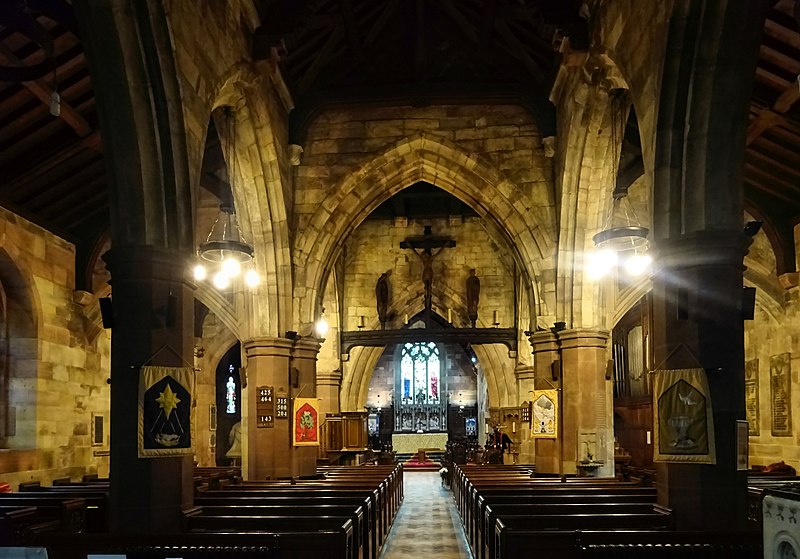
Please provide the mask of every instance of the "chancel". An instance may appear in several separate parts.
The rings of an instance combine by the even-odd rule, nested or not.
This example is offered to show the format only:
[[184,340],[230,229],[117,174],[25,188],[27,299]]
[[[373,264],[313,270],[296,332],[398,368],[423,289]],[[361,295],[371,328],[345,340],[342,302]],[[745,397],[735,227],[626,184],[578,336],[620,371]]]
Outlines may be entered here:
[[791,557],[800,555],[796,468],[800,467],[798,404],[800,193],[800,2],[793,0],[560,0],[373,0],[34,0],[0,3],[0,546],[37,547],[55,559],[107,554],[222,557],[384,559],[415,556],[517,558],[535,551],[554,557],[641,556],[644,548],[669,557]]

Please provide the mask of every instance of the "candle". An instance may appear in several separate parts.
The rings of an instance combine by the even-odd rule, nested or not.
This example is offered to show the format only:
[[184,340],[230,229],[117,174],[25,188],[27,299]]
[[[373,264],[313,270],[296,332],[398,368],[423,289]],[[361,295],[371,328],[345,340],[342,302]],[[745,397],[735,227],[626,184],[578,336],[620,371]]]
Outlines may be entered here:
[[514,422],[512,422],[512,433],[515,433],[516,431],[516,423]]
[[451,323],[452,323],[452,314],[451,309],[448,308],[448,322]]
[[359,323],[359,327],[362,328],[365,326],[365,318],[362,314],[360,317]]
[[404,324],[408,324],[408,314],[404,314]]
[[493,311],[493,322],[494,324],[498,324],[498,313],[495,309],[495,311]]

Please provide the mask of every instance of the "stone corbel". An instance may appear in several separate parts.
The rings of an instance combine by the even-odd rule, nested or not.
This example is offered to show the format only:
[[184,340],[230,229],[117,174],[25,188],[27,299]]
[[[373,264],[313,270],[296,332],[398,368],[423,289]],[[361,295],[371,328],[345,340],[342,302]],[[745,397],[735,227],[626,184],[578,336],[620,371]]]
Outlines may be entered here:
[[800,284],[800,272],[788,272],[779,275],[778,278],[781,285],[784,289],[788,290],[799,286]]

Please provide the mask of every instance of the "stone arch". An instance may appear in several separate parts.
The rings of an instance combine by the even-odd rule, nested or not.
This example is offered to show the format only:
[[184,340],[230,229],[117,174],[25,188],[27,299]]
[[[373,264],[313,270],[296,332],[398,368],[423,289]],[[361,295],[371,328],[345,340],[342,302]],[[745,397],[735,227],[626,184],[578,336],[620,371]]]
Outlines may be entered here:
[[494,167],[446,139],[421,133],[401,140],[346,177],[319,206],[305,230],[295,241],[294,268],[297,275],[295,293],[301,300],[294,319],[300,325],[313,321],[324,279],[333,265],[344,240],[379,204],[415,182],[424,180],[452,194],[470,206],[505,236],[505,244],[510,247],[519,268],[534,291],[540,315],[545,313],[541,282],[542,272],[553,267],[552,257],[555,249],[555,216],[552,208],[533,208],[506,178]]
[[[3,343],[0,347],[0,446],[7,448],[30,448],[36,445],[36,417],[18,418],[12,430],[10,408],[23,409],[36,409],[36,379],[38,375],[38,343],[39,305],[32,275],[20,267],[19,259],[12,257],[5,248],[0,248],[0,307],[0,339]],[[10,437],[9,432],[16,433]]]
[[[350,365],[346,369],[342,380],[341,397],[342,405],[355,410],[362,409],[367,400],[368,391],[374,369],[385,348],[354,348],[351,353]],[[492,345],[490,346],[474,346],[473,350],[481,363],[486,379],[490,401],[494,406],[513,405],[518,402],[512,402],[512,395],[516,393],[516,380],[512,371],[502,364],[510,359],[503,354],[507,349],[503,346]],[[398,317],[405,315],[413,316],[423,311],[425,304],[412,283],[402,291],[395,293],[394,301],[389,310],[389,314]],[[450,289],[445,289],[440,295],[433,310],[442,317],[446,316],[446,308],[457,308],[464,305],[461,295]],[[374,320],[365,326],[370,329],[380,329],[378,321]],[[479,317],[478,327],[491,327],[486,320]],[[418,283],[421,291],[421,281]]]
[[236,137],[231,139],[223,127],[218,127],[224,155],[228,157],[228,144],[235,142],[235,161],[225,161],[234,168],[233,175],[237,177],[231,186],[236,212],[245,236],[255,245],[255,263],[262,280],[258,293],[253,299],[255,304],[250,323],[245,326],[249,337],[260,335],[275,335],[287,329],[291,314],[291,270],[288,215],[283,185],[290,178],[282,176],[280,154],[268,102],[261,91],[265,85],[248,64],[241,63],[234,66],[220,82],[214,108],[229,105],[234,107]]

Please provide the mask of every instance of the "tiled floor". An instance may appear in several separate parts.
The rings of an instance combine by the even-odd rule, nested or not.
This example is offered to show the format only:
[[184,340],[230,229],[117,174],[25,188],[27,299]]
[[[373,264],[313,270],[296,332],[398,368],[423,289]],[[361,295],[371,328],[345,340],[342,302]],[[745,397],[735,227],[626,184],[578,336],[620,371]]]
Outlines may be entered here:
[[464,536],[463,528],[450,491],[442,487],[438,472],[417,472],[405,470],[404,474],[405,490],[404,499],[379,559],[404,559],[418,557],[427,557],[439,559],[473,559]]

